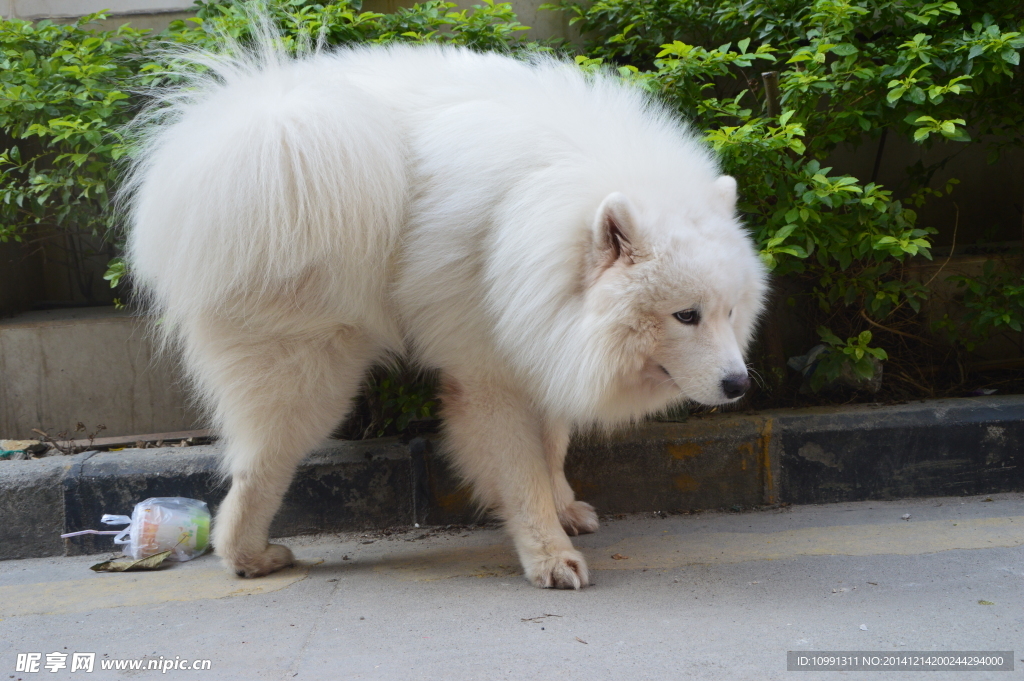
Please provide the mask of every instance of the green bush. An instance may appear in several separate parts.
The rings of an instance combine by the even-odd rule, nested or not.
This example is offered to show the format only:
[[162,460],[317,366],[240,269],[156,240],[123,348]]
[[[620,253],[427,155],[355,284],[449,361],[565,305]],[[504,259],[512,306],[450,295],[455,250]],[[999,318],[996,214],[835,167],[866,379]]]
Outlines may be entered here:
[[422,433],[435,431],[438,426],[437,372],[419,370],[404,363],[400,363],[372,367],[365,378],[361,391],[344,422],[340,424],[332,436],[337,438],[355,440],[396,435],[409,439]]
[[125,151],[116,130],[130,118],[128,87],[138,67],[138,55],[146,45],[146,33],[126,26],[111,32],[89,30],[86,25],[102,15],[91,15],[68,25],[0,19],[0,241],[29,242],[37,249],[49,243],[66,251],[71,262],[90,255],[96,241],[114,241],[117,224],[110,207],[117,176],[115,162]]
[[[460,10],[454,2],[432,0],[388,14],[361,11],[361,0],[322,3],[311,0],[274,0],[264,5],[282,33],[284,46],[289,49],[300,49],[312,44],[339,45],[357,43],[416,42],[441,42],[464,45],[473,49],[506,51],[518,46],[518,33],[529,29],[519,23],[509,4],[483,0],[483,4]],[[251,13],[244,3],[227,0],[204,2],[200,0],[195,3],[196,17],[172,23],[167,33],[172,41],[213,48],[221,44],[221,36],[227,35],[245,42],[251,33]]]
[[[929,197],[951,192],[955,181],[937,189],[929,186],[937,167],[908,167],[909,185],[900,197],[871,178],[856,177],[824,164],[839,144],[880,140],[879,155],[886,135],[899,135],[924,145],[971,142],[971,134],[985,136],[993,159],[1007,145],[1021,145],[1020,127],[1024,117],[1024,87],[1018,78],[1024,9],[1018,2],[911,2],[888,0],[830,0],[767,2],[763,0],[597,0],[593,3],[564,0],[560,5],[587,37],[585,65],[605,60],[629,70],[631,77],[661,96],[697,126],[723,158],[725,169],[738,177],[742,195],[739,207],[755,234],[764,262],[778,275],[798,279],[820,311],[822,334],[833,360],[868,350],[858,340],[868,324],[878,329],[912,320],[929,294],[922,284],[905,276],[902,267],[910,258],[929,258],[934,228],[919,224],[916,211]],[[774,71],[778,91],[762,74]]]
[[810,376],[809,387],[816,392],[834,384],[837,380],[843,377],[844,371],[848,371],[853,382],[861,382],[871,380],[875,375],[875,363],[871,360],[884,361],[889,357],[883,349],[871,347],[872,333],[866,330],[856,336],[843,341],[830,332],[827,328],[821,327],[818,332],[826,348]]
[[1024,278],[1019,268],[997,268],[995,262],[991,260],[986,263],[980,276],[972,277],[962,275],[949,277],[947,281],[955,283],[962,293],[966,314],[963,319],[953,320],[947,315],[935,325],[946,331],[951,341],[962,345],[971,352],[979,343],[999,335],[1012,335],[1019,343],[1024,327]]

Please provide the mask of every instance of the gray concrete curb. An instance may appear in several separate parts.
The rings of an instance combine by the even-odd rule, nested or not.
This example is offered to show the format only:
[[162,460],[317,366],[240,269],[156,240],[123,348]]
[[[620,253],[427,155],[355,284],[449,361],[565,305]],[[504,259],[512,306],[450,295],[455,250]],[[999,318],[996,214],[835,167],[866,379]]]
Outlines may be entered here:
[[[814,503],[927,496],[1024,491],[1024,396],[938,400],[893,406],[860,406],[704,416],[681,423],[652,423],[608,437],[586,436],[575,440],[565,470],[578,496],[594,504],[602,513],[673,512],[716,508],[739,509],[778,503]],[[0,559],[110,551],[110,537],[85,536],[61,541],[59,533],[98,527],[102,513],[130,514],[135,503],[153,496],[182,496],[206,500],[214,510],[227,491],[218,474],[218,445],[196,447],[130,450],[0,463]],[[472,522],[477,516],[466,493],[429,440],[418,438],[407,445],[392,439],[357,442],[332,441],[312,453],[301,466],[272,528],[273,537],[404,525]]]

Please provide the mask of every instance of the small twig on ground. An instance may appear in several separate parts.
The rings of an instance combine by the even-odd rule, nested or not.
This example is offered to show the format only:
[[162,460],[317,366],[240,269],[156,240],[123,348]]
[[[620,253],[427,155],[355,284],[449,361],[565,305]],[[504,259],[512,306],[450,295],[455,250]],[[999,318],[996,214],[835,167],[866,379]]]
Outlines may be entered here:
[[545,618],[552,617],[562,617],[561,615],[553,614],[544,614],[544,615],[531,618],[521,618],[521,621],[524,622],[539,621]]
[[[88,443],[84,446],[78,445],[74,439],[65,431],[58,433],[56,438],[51,437],[48,433],[42,430],[33,428],[32,431],[40,436],[41,440],[63,455],[70,456],[91,449],[96,436],[101,431],[106,429],[105,425],[101,424],[97,426],[95,431],[87,433]],[[87,431],[87,427],[81,422],[77,422],[75,432],[80,432]]]

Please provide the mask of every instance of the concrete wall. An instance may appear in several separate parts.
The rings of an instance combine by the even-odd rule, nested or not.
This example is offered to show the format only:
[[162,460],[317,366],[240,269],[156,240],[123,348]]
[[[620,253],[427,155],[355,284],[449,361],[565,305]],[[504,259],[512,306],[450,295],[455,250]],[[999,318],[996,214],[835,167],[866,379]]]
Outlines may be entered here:
[[91,433],[100,424],[107,426],[100,436],[126,435],[177,431],[202,426],[197,414],[188,407],[180,376],[170,362],[155,356],[152,344],[147,338],[144,320],[107,308],[81,308],[28,313],[0,321],[0,438],[31,438],[33,427],[44,430],[53,436],[61,432],[74,433],[77,422],[82,422]]
[[39,255],[24,245],[12,241],[0,242],[0,318],[13,314],[23,309],[28,304],[36,299],[36,292],[42,289],[42,268]]

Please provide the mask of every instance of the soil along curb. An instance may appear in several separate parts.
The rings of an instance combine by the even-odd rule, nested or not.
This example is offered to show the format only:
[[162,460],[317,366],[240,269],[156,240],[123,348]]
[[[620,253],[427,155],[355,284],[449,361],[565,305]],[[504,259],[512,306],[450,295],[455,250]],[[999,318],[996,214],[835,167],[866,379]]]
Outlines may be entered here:
[[[1024,491],[1024,396],[941,400],[886,407],[862,406],[707,416],[680,423],[653,423],[607,437],[587,436],[575,440],[567,461],[567,475],[579,498],[592,502],[601,513],[668,512],[715,508],[744,508],[781,502],[812,503],[924,496]],[[110,537],[83,536],[61,541],[58,534],[97,527],[103,513],[129,514],[135,503],[152,496],[183,496],[204,500],[215,510],[227,491],[218,474],[218,445],[129,450],[0,463],[0,559],[111,551]],[[396,525],[466,523],[477,518],[469,499],[431,441],[419,438],[406,445],[392,439],[357,442],[331,441],[310,455],[301,466],[270,532],[275,536],[387,527]]]

